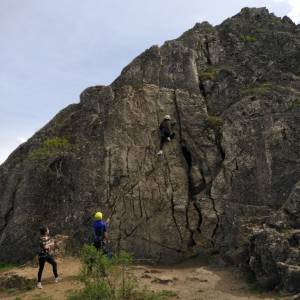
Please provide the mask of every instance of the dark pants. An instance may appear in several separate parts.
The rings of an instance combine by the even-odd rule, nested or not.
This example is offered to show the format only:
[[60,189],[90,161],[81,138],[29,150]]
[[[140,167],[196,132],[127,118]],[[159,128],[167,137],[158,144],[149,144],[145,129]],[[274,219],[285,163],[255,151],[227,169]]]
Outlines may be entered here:
[[41,282],[42,275],[45,263],[46,262],[47,262],[52,265],[53,271],[53,273],[56,279],[58,277],[57,268],[57,264],[55,260],[52,256],[48,254],[40,253],[39,256],[39,265],[38,278],[38,282]]
[[103,251],[101,252],[109,258],[112,258],[112,252],[108,244],[105,240],[100,241],[94,240],[94,243],[93,244],[95,248],[99,251]]
[[102,240],[94,240],[93,246],[94,244],[94,246],[98,251],[101,250],[104,252],[104,241]]
[[[164,144],[168,142],[168,137],[166,136],[161,136],[160,139],[160,150],[162,150],[164,145]],[[169,137],[171,140],[174,139],[175,135],[175,133],[172,133]]]

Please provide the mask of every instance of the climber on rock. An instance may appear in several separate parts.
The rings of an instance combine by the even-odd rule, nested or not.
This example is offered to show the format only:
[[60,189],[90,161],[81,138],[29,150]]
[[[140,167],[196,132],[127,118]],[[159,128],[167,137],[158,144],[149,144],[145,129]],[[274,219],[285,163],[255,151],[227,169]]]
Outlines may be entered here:
[[107,231],[109,222],[111,220],[107,219],[107,221],[103,221],[103,214],[99,211],[95,213],[94,218],[95,220],[93,224],[94,237],[94,241],[93,243],[95,247],[98,250],[102,250],[105,254],[105,244],[107,243],[108,239],[108,235]]
[[164,144],[171,141],[175,137],[175,133],[172,133],[171,130],[171,126],[174,125],[170,123],[171,118],[170,115],[166,115],[163,120],[160,124],[159,128],[160,134],[160,149],[157,155],[161,155],[163,154],[163,150]]
[[41,228],[40,229],[40,251],[38,256],[39,264],[38,279],[37,288],[42,288],[42,282],[41,284],[42,275],[45,263],[46,262],[50,263],[52,265],[54,277],[54,281],[56,284],[59,280],[59,279],[57,271],[57,264],[52,254],[53,249],[54,251],[55,245],[54,241],[50,238],[49,231],[48,227],[43,227]]

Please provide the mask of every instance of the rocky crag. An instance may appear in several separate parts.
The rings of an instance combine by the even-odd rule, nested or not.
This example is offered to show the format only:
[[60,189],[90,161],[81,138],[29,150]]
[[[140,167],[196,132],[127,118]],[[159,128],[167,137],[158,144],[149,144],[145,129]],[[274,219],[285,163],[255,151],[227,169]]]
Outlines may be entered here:
[[[278,18],[263,8],[244,8],[239,14],[214,27],[205,22],[196,25],[177,39],[165,42],[161,47],[153,46],[132,61],[111,85],[90,87],[82,92],[79,103],[68,106],[35,135],[13,152],[0,169],[0,261],[21,261],[32,257],[37,249],[36,235],[41,223],[47,223],[54,233],[71,235],[74,247],[85,242],[90,231],[91,215],[99,209],[111,218],[110,235],[114,247],[133,251],[136,256],[168,262],[186,258],[205,250],[219,253],[226,262],[244,267],[251,272],[262,286],[269,288],[277,287],[291,292],[300,290],[300,33],[300,28],[287,17]],[[166,146],[164,156],[157,157],[159,138],[157,128],[164,114],[171,114],[176,123],[174,127],[177,138]]]

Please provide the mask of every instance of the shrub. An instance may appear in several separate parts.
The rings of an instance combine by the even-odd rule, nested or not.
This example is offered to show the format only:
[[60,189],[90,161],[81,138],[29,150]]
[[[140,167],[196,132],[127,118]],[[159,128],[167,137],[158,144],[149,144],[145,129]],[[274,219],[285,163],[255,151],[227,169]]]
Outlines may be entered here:
[[49,138],[44,141],[40,147],[34,150],[30,153],[30,159],[34,160],[35,161],[47,160],[52,157],[55,156],[64,154],[69,151],[71,150],[71,145],[68,139],[59,137],[52,137],[54,138]]
[[199,77],[201,82],[202,81],[213,80],[215,78],[216,74],[216,69],[212,68],[206,68],[208,69],[199,72]]
[[296,99],[295,101],[289,104],[287,110],[285,111],[291,111],[295,109],[300,108],[300,99]]
[[79,291],[75,292],[68,297],[69,300],[152,300],[163,300],[174,296],[175,294],[170,291],[164,291],[157,293],[140,287],[136,278],[130,271],[130,266],[132,263],[132,256],[126,252],[121,252],[110,259],[101,252],[96,250],[94,246],[85,245],[81,252],[82,267],[79,278],[84,284],[84,288]]
[[252,42],[256,42],[257,40],[258,39],[254,36],[246,35],[241,35],[241,39],[243,42],[247,42],[251,43]]
[[6,263],[4,263],[0,262],[0,272],[3,271],[4,271],[8,270],[17,266],[16,264]]
[[58,178],[62,176],[62,165],[64,161],[66,156],[71,153],[72,147],[70,143],[67,138],[61,137],[52,137],[54,138],[49,138],[44,141],[41,146],[33,150],[29,155],[30,160],[34,162],[40,169],[49,175],[54,175]]
[[215,129],[220,128],[223,124],[223,119],[221,117],[217,116],[211,116],[213,115],[209,116],[208,115],[207,122],[208,126]]
[[263,83],[261,84],[253,84],[246,87],[242,92],[244,94],[249,94],[262,95],[267,93],[271,91],[274,87],[272,83]]

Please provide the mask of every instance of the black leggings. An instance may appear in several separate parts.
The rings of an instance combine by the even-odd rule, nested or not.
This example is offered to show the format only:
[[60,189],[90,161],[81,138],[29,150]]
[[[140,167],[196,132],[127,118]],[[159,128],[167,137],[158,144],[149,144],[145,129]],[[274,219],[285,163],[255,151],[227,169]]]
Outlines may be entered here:
[[51,264],[53,269],[53,273],[56,279],[58,277],[57,268],[57,264],[55,260],[52,256],[48,254],[40,253],[39,256],[39,265],[38,278],[38,282],[41,282],[42,275],[44,267],[46,261]]
[[[166,136],[161,136],[160,139],[160,150],[162,150],[164,145],[164,144],[168,142],[168,137]],[[174,139],[175,135],[175,133],[171,133],[169,137],[171,140]]]
[[98,251],[101,250],[103,251],[104,245],[104,241],[102,240],[94,240],[93,246],[94,244],[94,246]]

